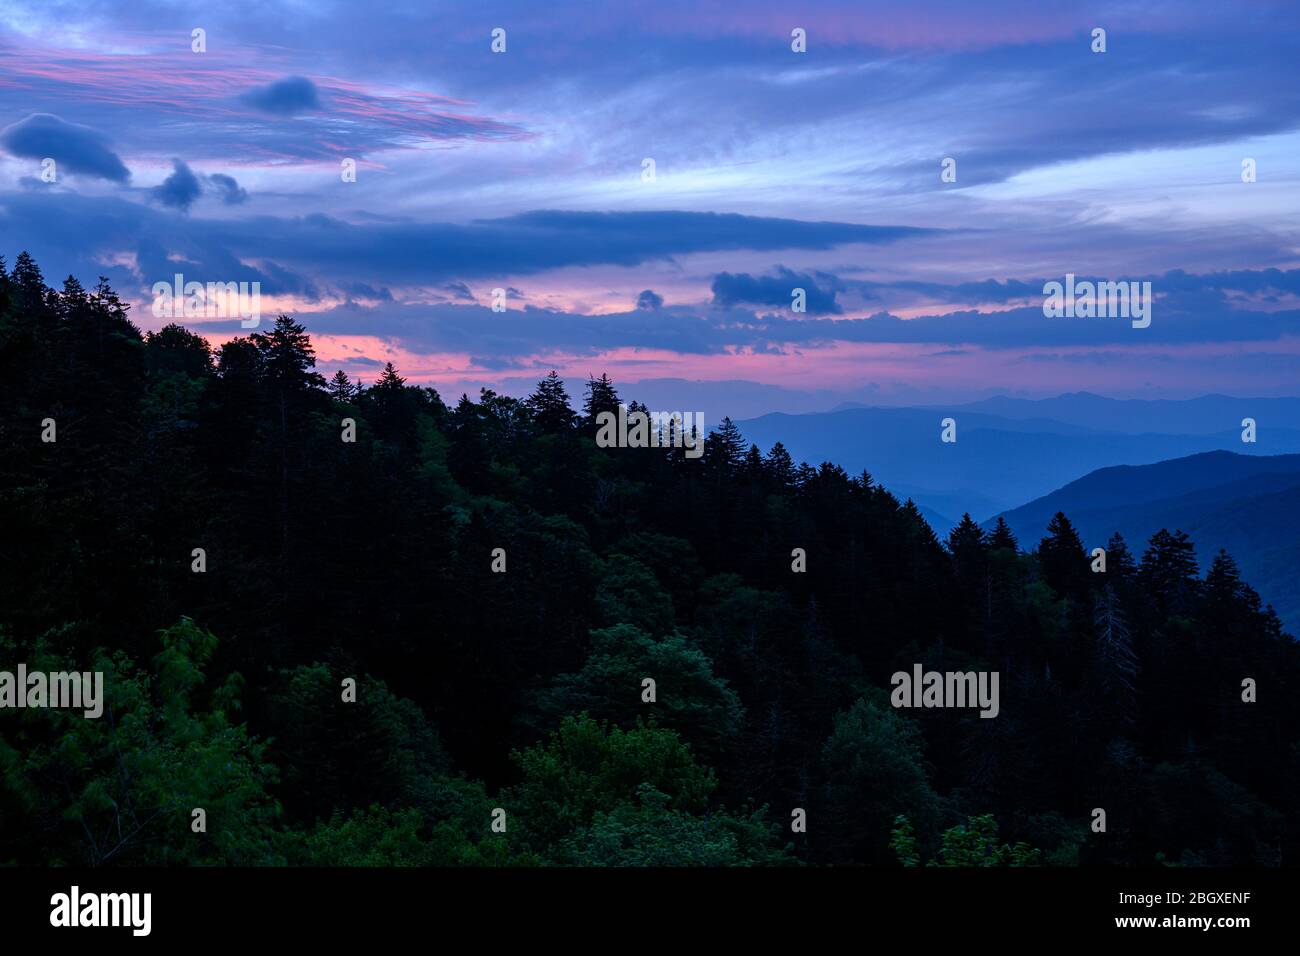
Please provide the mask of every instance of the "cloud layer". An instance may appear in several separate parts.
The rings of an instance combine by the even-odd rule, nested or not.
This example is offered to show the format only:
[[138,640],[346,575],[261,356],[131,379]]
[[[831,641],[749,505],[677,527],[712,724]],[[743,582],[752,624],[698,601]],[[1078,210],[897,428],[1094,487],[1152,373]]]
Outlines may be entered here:
[[[453,0],[436,19],[418,5],[384,4],[365,11],[273,0],[221,9],[180,0],[109,0],[79,7],[18,2],[1,14],[0,223],[13,252],[28,247],[50,274],[106,275],[138,304],[151,283],[181,271],[199,281],[260,281],[268,308],[286,308],[331,339],[322,352],[357,365],[397,357],[415,381],[482,374],[487,381],[565,361],[663,379],[876,384],[926,390],[938,375],[955,387],[1172,387],[1177,368],[1220,391],[1252,378],[1280,389],[1296,367],[1300,253],[1300,90],[1300,8],[1266,0],[1232,11],[1208,0],[1132,5],[1003,0],[975,8],[959,0],[720,4],[673,0],[643,6]],[[1156,297],[1152,328],[1042,317],[1042,283],[1064,276],[1152,280]],[[207,30],[207,52],[194,53],[188,39],[196,22]],[[487,309],[496,288],[509,289],[507,314]],[[492,52],[491,28],[508,31],[508,52]],[[1092,52],[1091,30],[1107,30],[1107,52]],[[56,159],[59,179],[40,178],[42,159]],[[806,312],[790,312],[793,289],[805,290]],[[807,32],[806,53],[791,49],[793,28]],[[955,182],[940,177],[942,160],[954,160]]]

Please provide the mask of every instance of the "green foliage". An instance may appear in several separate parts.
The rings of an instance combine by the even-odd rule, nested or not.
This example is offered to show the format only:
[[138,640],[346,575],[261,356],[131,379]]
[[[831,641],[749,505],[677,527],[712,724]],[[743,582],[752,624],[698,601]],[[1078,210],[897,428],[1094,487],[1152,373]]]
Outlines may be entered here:
[[439,867],[534,866],[542,862],[535,855],[513,853],[507,835],[490,832],[492,804],[480,784],[457,778],[440,777],[432,781],[433,804],[425,808],[390,809],[375,805],[346,814],[338,810],[306,831],[286,830],[277,835],[280,846],[290,864],[314,866],[435,866]]
[[[47,709],[22,711],[17,732],[10,728],[0,749],[0,768],[5,804],[17,803],[34,826],[24,835],[50,863],[101,865],[107,863],[257,865],[277,862],[271,831],[279,810],[270,793],[278,778],[264,745],[231,719],[238,705],[240,678],[232,673],[220,686],[208,688],[204,672],[217,643],[213,636],[186,618],[161,633],[163,650],[154,657],[152,674],[141,673],[121,652],[95,658],[90,667],[104,672],[105,707],[102,718],[88,720],[78,711]],[[42,641],[26,657],[32,670],[64,671],[78,669]],[[192,809],[205,809],[207,833],[191,832]],[[0,642],[4,660],[14,659],[14,643]]]
[[420,812],[416,809],[389,811],[377,806],[345,816],[337,810],[328,821],[319,824],[301,838],[302,846],[294,855],[294,862],[301,865],[324,866],[425,866],[434,864],[432,848],[421,836],[422,821]]
[[924,761],[920,732],[912,722],[898,715],[890,706],[865,697],[836,717],[834,728],[822,751],[826,788],[826,821],[822,826],[833,838],[843,858],[876,863],[887,863],[892,824],[904,813],[917,821],[923,834],[932,830],[938,815],[938,799],[932,788]]
[[943,832],[937,857],[929,865],[947,867],[980,867],[1003,866],[1020,867],[1041,865],[1041,852],[1020,841],[1013,846],[997,843],[998,827],[992,814],[980,814]]
[[595,813],[633,798],[643,783],[666,795],[670,809],[701,813],[718,784],[711,770],[698,766],[686,745],[670,730],[640,725],[628,731],[604,725],[588,715],[565,718],[546,742],[512,754],[523,780],[511,791],[510,802],[527,838],[545,846],[574,828],[589,825]]
[[890,848],[893,852],[902,866],[907,867],[915,867],[919,865],[919,854],[913,828],[909,818],[904,814],[898,814],[894,820],[894,826],[891,832]]
[[654,634],[664,634],[672,629],[675,617],[671,598],[662,588],[651,570],[635,559],[622,554],[613,554],[605,561],[601,569],[601,581],[596,593],[596,606],[606,624],[632,624]]
[[[706,758],[720,756],[741,728],[744,713],[737,695],[713,673],[711,662],[687,637],[675,632],[656,639],[635,626],[624,624],[591,632],[592,649],[581,671],[557,676],[552,689],[542,696],[541,709],[553,723],[564,715],[588,711],[596,719],[613,722],[626,729],[645,717],[678,733]],[[656,679],[656,702],[648,705],[641,700],[641,682],[646,676]]]
[[553,850],[554,862],[584,866],[731,866],[788,865],[794,862],[787,852],[777,848],[779,825],[762,819],[761,813],[738,817],[723,813],[695,816],[669,807],[670,799],[647,783],[639,786],[634,800],[618,804],[612,811],[596,811],[590,824],[563,838]]
[[408,700],[395,697],[382,682],[363,675],[357,682],[356,702],[342,701],[342,674],[336,674],[325,664],[317,663],[294,668],[272,702],[273,721],[282,728],[274,743],[274,753],[284,767],[285,785],[303,791],[305,799],[298,801],[299,814],[308,819],[330,816],[332,811],[367,808],[373,804],[395,807],[431,807],[435,779],[449,771],[449,763],[437,734],[417,705]]
[[522,779],[503,799],[519,835],[522,845],[561,865],[731,865],[792,862],[779,843],[779,827],[764,821],[765,809],[737,816],[711,806],[710,798],[718,784],[712,772],[696,763],[688,747],[671,730],[641,725],[627,731],[606,725],[585,714],[565,719],[545,743],[514,754]]

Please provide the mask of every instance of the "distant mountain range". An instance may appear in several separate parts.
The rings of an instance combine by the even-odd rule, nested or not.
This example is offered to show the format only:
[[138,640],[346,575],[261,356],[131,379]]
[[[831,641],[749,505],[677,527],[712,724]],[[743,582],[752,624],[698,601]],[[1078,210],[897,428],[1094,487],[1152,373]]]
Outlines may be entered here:
[[1036,546],[1053,514],[1062,510],[1077,528],[1088,549],[1102,545],[1118,530],[1139,559],[1150,536],[1162,528],[1184,530],[1196,545],[1203,572],[1219,548],[1225,548],[1237,561],[1244,579],[1274,606],[1290,633],[1300,635],[1300,470],[1300,455],[1258,456],[1215,451],[1142,466],[1119,466],[1100,469],[1002,515],[1026,549]]
[[[1216,450],[1231,451],[1242,457],[1300,453],[1300,398],[1237,398],[1213,395],[1187,400],[1115,400],[1083,392],[1039,400],[997,397],[961,405],[916,407],[846,407],[830,412],[797,415],[777,413],[737,422],[744,436],[766,450],[780,440],[798,462],[834,461],[854,475],[864,469],[898,496],[912,498],[941,536],[966,512],[984,519],[1044,496],[1083,475],[1115,465],[1145,465]],[[957,441],[948,445],[940,441],[941,419],[948,417],[957,420]],[[1257,423],[1257,443],[1242,443],[1240,422],[1249,416]]]
[[1239,428],[1242,418],[1253,417],[1261,428],[1287,427],[1300,421],[1300,398],[1237,398],[1220,395],[1208,395],[1188,400],[1117,400],[1085,392],[1077,392],[1039,400],[994,397],[965,405],[965,409],[1018,420],[1029,419],[1055,420],[1099,431],[1109,431],[1131,435],[1144,433],[1210,435]]

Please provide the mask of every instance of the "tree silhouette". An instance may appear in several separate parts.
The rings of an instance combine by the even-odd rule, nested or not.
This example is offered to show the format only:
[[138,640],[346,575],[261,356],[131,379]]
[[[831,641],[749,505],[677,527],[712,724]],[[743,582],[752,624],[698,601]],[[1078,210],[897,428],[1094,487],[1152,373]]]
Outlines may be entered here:
[[[326,385],[306,329],[292,318],[216,346],[177,323],[143,334],[109,284],[46,286],[32,257],[21,254],[0,281],[0,659],[52,670],[92,667],[106,672],[104,720],[49,707],[0,720],[0,861],[18,864],[724,865],[945,863],[1151,866],[1163,861],[1249,866],[1300,860],[1300,708],[1286,688],[1300,687],[1300,648],[1225,552],[1199,577],[1194,542],[1182,531],[1157,531],[1138,563],[1121,537],[1108,540],[1106,573],[1091,573],[1084,543],[1066,515],[1056,515],[1035,552],[1022,554],[1004,520],[987,533],[967,514],[941,544],[914,504],[832,462],[796,463],[779,442],[763,457],[727,418],[710,436],[706,460],[597,447],[587,424],[619,398],[607,376],[589,377],[581,420],[554,372],[524,401],[485,388],[452,404],[390,367],[364,392],[341,371]],[[889,705],[890,675],[917,662],[938,671],[998,671],[1003,707],[994,721],[954,707],[909,712]],[[1083,808],[1121,799],[1130,824],[1089,841]],[[208,807],[208,834],[188,830],[189,810]],[[793,807],[810,811],[807,834],[789,830]],[[508,808],[508,832],[489,828],[494,808]],[[58,442],[40,441],[44,418],[57,420]],[[355,420],[354,442],[341,441],[340,418]],[[641,700],[644,678],[657,681],[657,701]],[[1244,678],[1259,682],[1258,701],[1244,700]],[[356,701],[343,702],[342,680],[356,680]]]
[[536,390],[527,400],[526,404],[541,431],[552,434],[567,432],[571,427],[575,419],[564,384],[556,371],[552,370],[546,377],[539,381]]

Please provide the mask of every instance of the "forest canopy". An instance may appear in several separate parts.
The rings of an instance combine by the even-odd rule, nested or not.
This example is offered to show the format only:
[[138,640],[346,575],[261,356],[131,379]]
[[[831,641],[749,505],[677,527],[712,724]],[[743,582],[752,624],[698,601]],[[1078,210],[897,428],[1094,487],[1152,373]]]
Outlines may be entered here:
[[[1069,517],[1058,513],[1039,541],[1017,542],[1004,523],[986,530],[968,516],[940,542],[912,503],[832,463],[795,463],[780,443],[764,452],[724,418],[695,460],[681,448],[604,448],[595,441],[597,416],[634,401],[602,374],[574,389],[552,371],[525,400],[486,390],[450,401],[388,366],[369,384],[319,373],[309,332],[289,316],[218,346],[176,324],[143,334],[109,284],[50,286],[26,253],[0,274],[0,666],[105,673],[104,717],[51,709],[0,712],[0,863],[265,865],[1277,865],[1300,860],[1300,649],[1222,551],[1202,570],[1187,534],[1167,528],[1137,546],[1112,537],[1105,574],[1096,574]],[[939,671],[994,670],[1000,675],[1000,712],[893,708],[889,675],[919,665]],[[1258,700],[1243,702],[1242,679],[1258,681]],[[1106,810],[1106,832],[1093,830],[1094,809]]]

